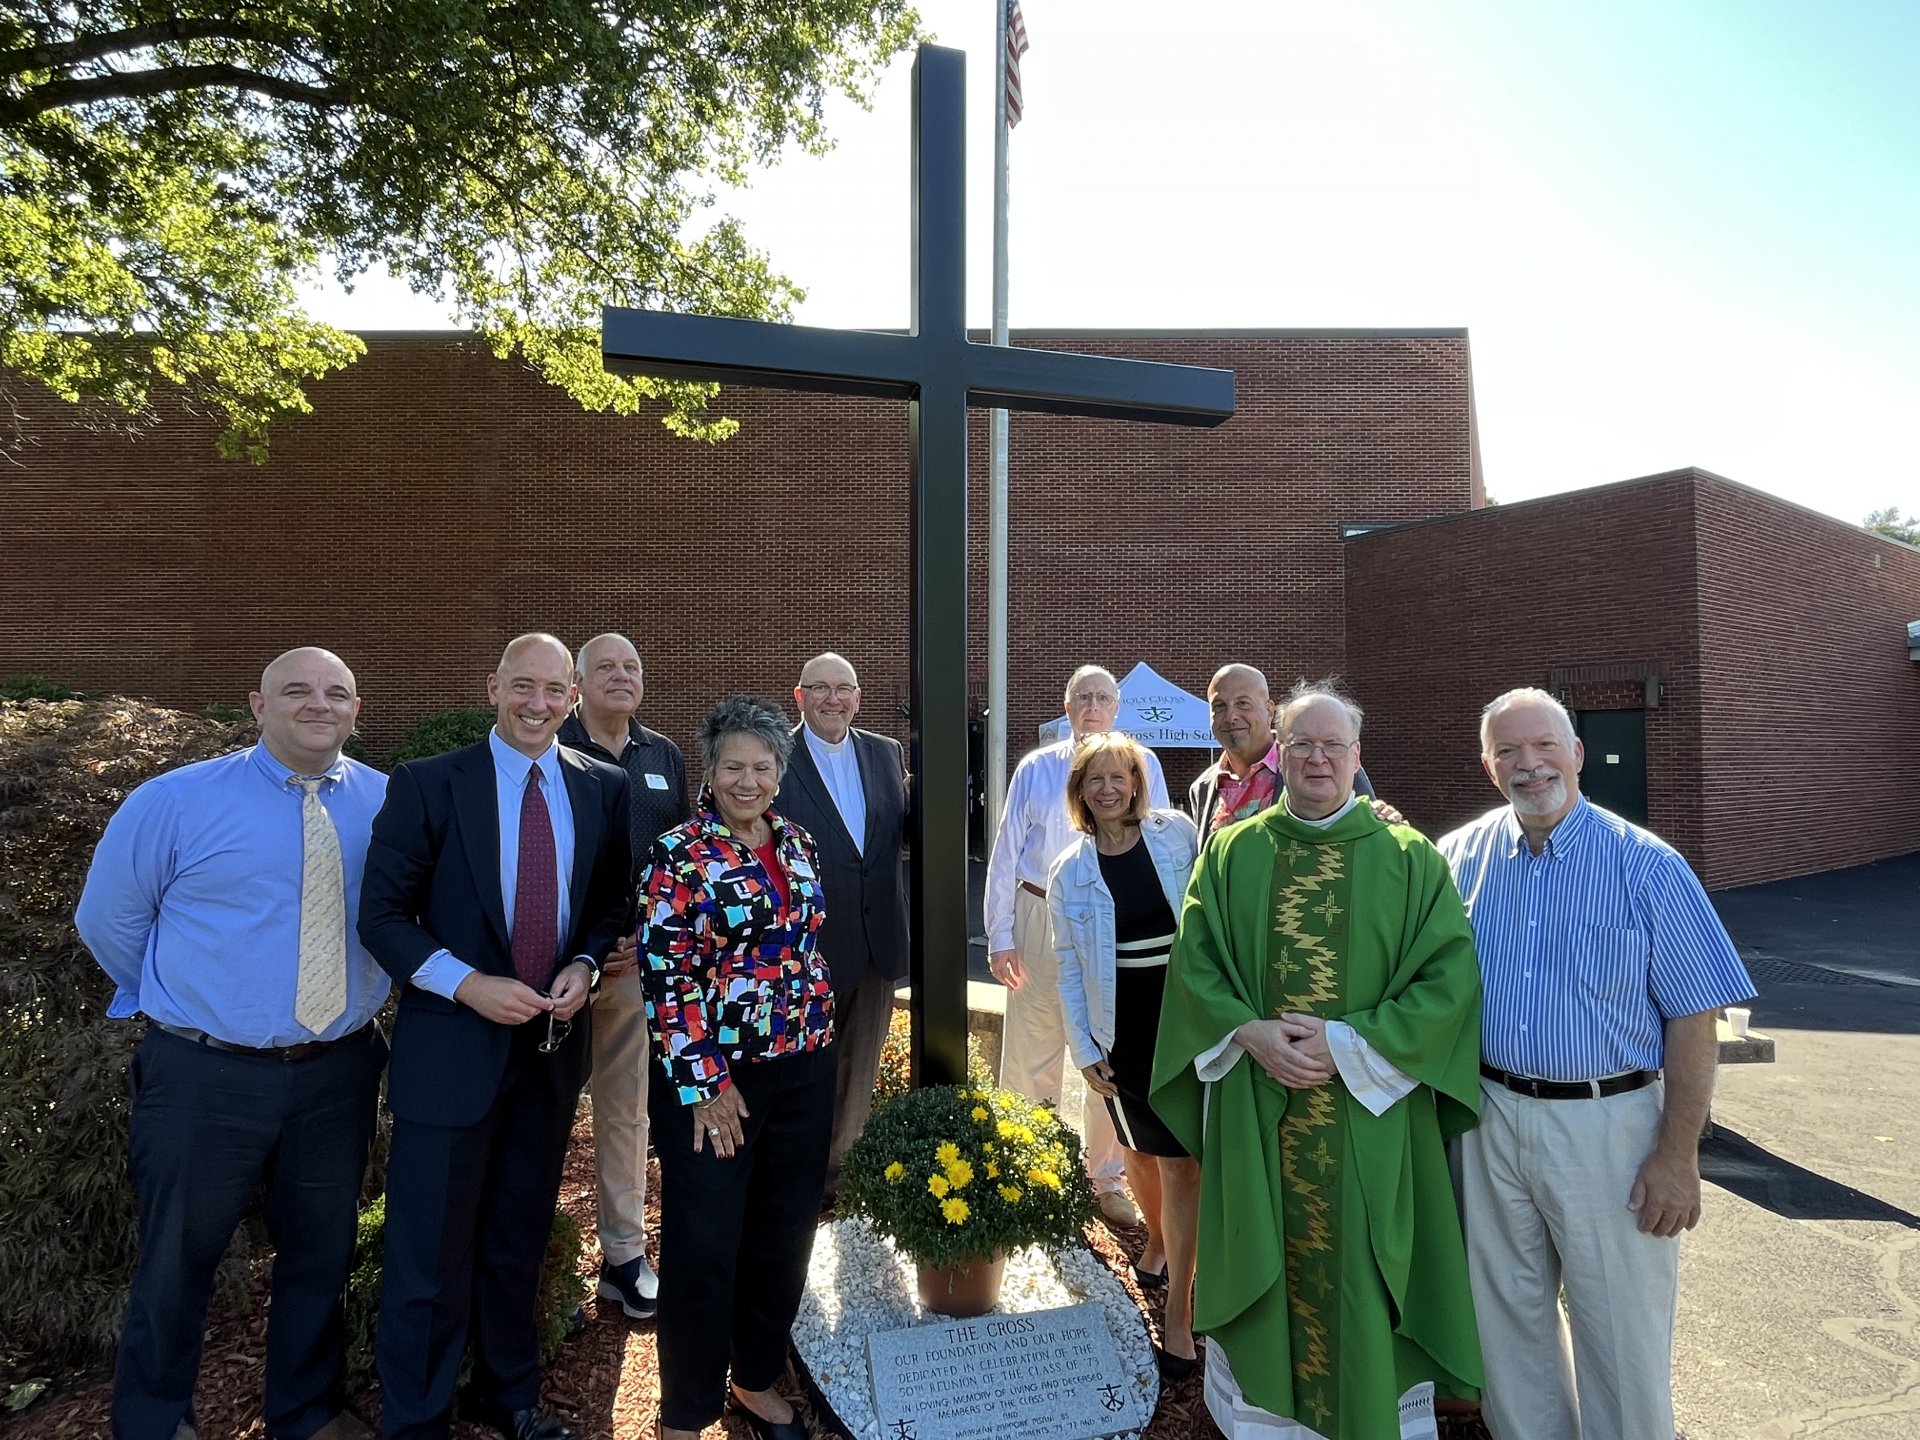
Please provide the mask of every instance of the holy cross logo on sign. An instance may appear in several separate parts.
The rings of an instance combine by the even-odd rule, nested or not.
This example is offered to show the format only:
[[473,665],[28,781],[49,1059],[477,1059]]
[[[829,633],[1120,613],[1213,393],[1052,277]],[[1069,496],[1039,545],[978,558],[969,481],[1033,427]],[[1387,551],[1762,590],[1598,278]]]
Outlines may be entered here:
[[973,406],[1204,426],[1217,425],[1233,413],[1233,372],[974,343],[965,330],[965,226],[964,55],[927,45],[914,61],[912,116],[912,322],[907,334],[847,331],[607,307],[603,314],[603,359],[617,373],[904,399],[908,402],[911,461],[911,762],[917,801],[913,832],[912,911],[913,1069],[916,1083],[959,1082],[965,1077],[967,925],[967,408]]

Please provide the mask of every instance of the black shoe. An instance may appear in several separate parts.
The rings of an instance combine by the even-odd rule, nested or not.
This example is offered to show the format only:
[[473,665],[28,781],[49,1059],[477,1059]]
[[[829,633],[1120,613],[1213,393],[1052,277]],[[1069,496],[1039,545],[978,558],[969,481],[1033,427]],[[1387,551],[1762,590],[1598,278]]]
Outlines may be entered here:
[[617,1302],[626,1316],[632,1319],[650,1319],[656,1316],[658,1281],[643,1253],[617,1267],[603,1261],[596,1293],[600,1300]]
[[1197,1357],[1179,1357],[1156,1345],[1154,1349],[1156,1364],[1162,1379],[1169,1383],[1182,1381],[1195,1373],[1199,1365]]
[[758,1440],[809,1440],[808,1433],[796,1410],[794,1418],[787,1422],[776,1423],[759,1416],[729,1391],[727,1404],[745,1423],[750,1433]]
[[1130,1267],[1136,1283],[1142,1290],[1151,1291],[1165,1287],[1168,1283],[1168,1269],[1164,1263],[1162,1268],[1156,1272],[1149,1272],[1136,1265]]
[[496,1430],[508,1440],[574,1440],[575,1433],[568,1423],[556,1416],[536,1408],[508,1411],[496,1404],[471,1405],[462,1417]]

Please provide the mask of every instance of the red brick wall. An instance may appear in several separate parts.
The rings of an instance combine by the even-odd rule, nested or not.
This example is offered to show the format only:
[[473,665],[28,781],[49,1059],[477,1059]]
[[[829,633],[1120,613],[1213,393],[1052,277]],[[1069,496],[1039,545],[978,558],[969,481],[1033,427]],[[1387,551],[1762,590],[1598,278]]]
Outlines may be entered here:
[[[184,705],[243,700],[266,658],[297,642],[330,645],[356,669],[365,701],[362,726],[377,750],[435,708],[484,701],[484,678],[511,633],[549,627],[574,644],[604,628],[632,633],[647,665],[646,719],[684,743],[708,703],[735,688],[787,699],[801,660],[825,647],[843,649],[862,672],[865,724],[904,737],[907,655],[905,406],[875,401],[735,389],[721,403],[744,424],[737,439],[713,449],[673,439],[653,420],[583,414],[571,399],[467,338],[374,337],[365,360],[311,389],[317,413],[279,429],[266,468],[219,462],[208,423],[177,415],[136,441],[82,431],[59,402],[34,400],[40,443],[4,474],[8,564],[0,569],[0,673],[32,672],[87,688],[121,688]],[[1097,659],[1122,674],[1139,658],[1195,691],[1224,659],[1253,659],[1281,678],[1340,669],[1346,658],[1339,526],[1344,522],[1413,519],[1464,508],[1473,497],[1465,335],[1020,336],[1023,343],[1235,369],[1240,413],[1214,431],[1018,415],[1012,417],[1011,749],[1024,750],[1076,664]],[[987,422],[978,412],[972,428],[972,683],[985,694]],[[1197,766],[1200,752],[1167,752],[1170,779]]]
[[[1434,837],[1501,802],[1479,765],[1478,715],[1488,701],[1511,687],[1548,684],[1552,670],[1647,661],[1667,677],[1661,705],[1647,715],[1649,824],[1700,866],[1708,853],[1697,774],[1702,716],[1693,559],[1693,508],[1687,479],[1663,477],[1482,510],[1346,542],[1350,667],[1358,698],[1369,713],[1362,747],[1367,767],[1379,791]],[[1592,708],[1614,708],[1630,698],[1615,686],[1582,687],[1576,700]]]
[[[1663,674],[1662,704],[1646,714],[1649,826],[1679,848],[1713,889],[1841,867],[1920,848],[1920,666],[1906,659],[1905,622],[1920,617],[1920,552],[1698,471],[1685,471],[1360,537],[1347,543],[1350,667],[1369,715],[1365,759],[1383,793],[1434,834],[1499,803],[1478,767],[1477,714],[1486,701],[1512,685],[1548,684],[1552,670],[1645,661]],[[1615,681],[1573,685],[1574,709],[1633,708],[1637,685]]]
[[1703,754],[1704,811],[1710,834],[1740,837],[1715,854],[1715,884],[1748,884],[1920,850],[1920,666],[1907,658],[1905,626],[1920,616],[1920,551],[1715,477],[1702,477],[1696,490],[1705,682],[1711,718]]

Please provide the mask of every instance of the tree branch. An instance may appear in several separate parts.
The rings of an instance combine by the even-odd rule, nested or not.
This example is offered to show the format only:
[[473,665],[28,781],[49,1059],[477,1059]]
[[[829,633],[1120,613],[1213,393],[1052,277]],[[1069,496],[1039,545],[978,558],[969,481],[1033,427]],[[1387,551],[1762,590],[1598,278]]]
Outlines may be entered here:
[[120,72],[90,78],[54,80],[35,87],[0,106],[0,117],[14,121],[55,110],[115,99],[135,99],[192,90],[231,88],[324,110],[341,108],[355,103],[354,98],[342,91],[308,84],[226,63],[196,65]]
[[287,48],[288,35],[263,31],[231,17],[177,18],[82,36],[59,42],[36,44],[0,51],[0,76],[40,70],[63,71],[110,56],[167,44],[209,39],[261,42]]

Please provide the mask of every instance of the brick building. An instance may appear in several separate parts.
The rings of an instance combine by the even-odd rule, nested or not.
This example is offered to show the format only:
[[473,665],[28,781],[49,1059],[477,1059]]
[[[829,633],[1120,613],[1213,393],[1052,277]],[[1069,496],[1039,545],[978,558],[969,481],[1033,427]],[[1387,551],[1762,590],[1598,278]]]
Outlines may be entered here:
[[[1905,660],[1901,625],[1920,616],[1920,553],[1695,472],[1487,511],[1481,505],[1464,331],[1175,333],[1032,333],[1018,342],[1236,370],[1238,413],[1212,432],[1024,414],[1012,417],[1011,745],[1017,752],[1059,708],[1060,685],[1076,663],[1096,658],[1122,673],[1139,660],[1196,693],[1223,659],[1252,659],[1278,681],[1344,671],[1368,708],[1367,764],[1384,792],[1433,833],[1496,799],[1475,769],[1474,715],[1488,696],[1513,683],[1564,688],[1590,726],[1645,724],[1648,819],[1720,885],[1920,849],[1920,668]],[[856,661],[865,690],[862,724],[906,738],[907,534],[905,405],[739,388],[720,402],[743,426],[736,440],[711,448],[671,438],[653,419],[595,415],[466,335],[370,336],[366,359],[311,389],[316,413],[280,428],[265,468],[218,461],[208,421],[176,414],[136,439],[84,429],[60,402],[27,396],[36,443],[1,475],[7,564],[0,568],[0,674],[25,673],[192,706],[245,699],[265,658],[297,642],[336,648],[357,671],[367,740],[379,752],[431,710],[484,702],[484,679],[507,635],[546,627],[575,643],[605,628],[634,634],[647,664],[647,722],[684,741],[711,700],[734,689],[787,698],[802,658],[831,646]],[[986,415],[972,430],[973,690],[985,698]],[[1778,695],[1795,683],[1844,695],[1839,710],[1782,727]],[[1175,786],[1200,767],[1203,751],[1162,754]]]
[[1692,468],[1526,503],[1484,509],[1349,539],[1346,546],[1349,676],[1370,711],[1365,745],[1369,768],[1398,805],[1436,835],[1499,801],[1478,765],[1478,708],[1504,689],[1531,683],[1557,692],[1575,714],[1586,744],[1585,789],[1599,801],[1645,822],[1683,851],[1712,889],[1846,866],[1920,849],[1920,666],[1907,658],[1906,623],[1920,617],[1920,551]]

